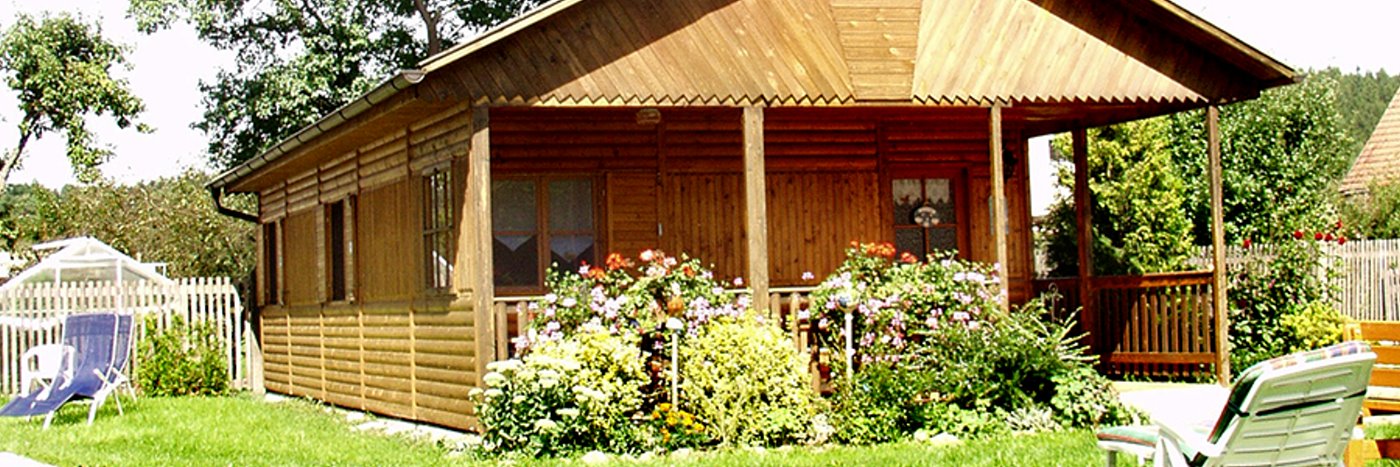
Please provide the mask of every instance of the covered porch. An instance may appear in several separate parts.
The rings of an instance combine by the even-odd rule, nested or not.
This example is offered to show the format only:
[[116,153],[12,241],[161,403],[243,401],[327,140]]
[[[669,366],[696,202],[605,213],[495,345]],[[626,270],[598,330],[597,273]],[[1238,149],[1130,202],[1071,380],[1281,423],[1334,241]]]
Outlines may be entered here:
[[[998,265],[1005,279],[1004,302],[1011,307],[1050,290],[1060,295],[1050,303],[1060,318],[1075,312],[1088,346],[1101,356],[1104,371],[1123,374],[1179,374],[1209,371],[1227,379],[1223,310],[1223,276],[1212,271],[1125,277],[1094,277],[1088,252],[1089,196],[1082,177],[1075,186],[1081,236],[1079,279],[1034,280],[1026,141],[1040,134],[1067,131],[1073,134],[1077,174],[1086,173],[1088,143],[1082,128],[1142,113],[1157,114],[1177,110],[1181,105],[1009,105],[992,103],[982,106],[710,107],[473,107],[474,139],[466,170],[468,176],[464,217],[491,234],[465,239],[460,249],[483,252],[468,269],[494,272],[473,286],[492,292],[477,299],[488,315],[490,354],[497,360],[514,355],[509,343],[531,318],[528,303],[540,299],[546,269],[575,270],[583,264],[599,264],[610,251],[631,257],[652,248],[703,259],[724,279],[743,278],[742,292],[792,334],[795,345],[811,352],[814,375],[823,354],[801,312],[808,306],[807,294],[841,262],[849,242],[887,242],[920,258],[937,251],[953,251],[961,258]],[[1218,178],[1219,144],[1214,110],[1207,112],[1213,172]]]

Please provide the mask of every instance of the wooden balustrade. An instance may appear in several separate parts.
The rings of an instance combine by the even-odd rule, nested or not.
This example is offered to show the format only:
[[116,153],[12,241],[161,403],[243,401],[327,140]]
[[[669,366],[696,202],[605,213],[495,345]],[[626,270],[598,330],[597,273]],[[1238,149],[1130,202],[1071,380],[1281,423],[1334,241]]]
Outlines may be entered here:
[[[1094,277],[1089,284],[1097,305],[1092,307],[1094,328],[1086,330],[1087,343],[1100,357],[1105,371],[1121,374],[1182,375],[1205,372],[1214,361],[1219,346],[1215,338],[1211,272],[1191,272],[1151,274],[1136,276]],[[1081,306],[1077,278],[1036,280],[1036,292],[1059,291],[1060,297],[1051,303],[1052,312],[1058,316],[1067,316]]]

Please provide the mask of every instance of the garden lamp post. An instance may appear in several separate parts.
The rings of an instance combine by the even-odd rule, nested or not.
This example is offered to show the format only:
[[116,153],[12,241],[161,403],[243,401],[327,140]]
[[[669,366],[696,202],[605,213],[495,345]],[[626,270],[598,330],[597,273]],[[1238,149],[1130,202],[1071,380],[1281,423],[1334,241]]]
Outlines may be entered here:
[[837,296],[837,304],[844,312],[845,355],[846,359],[846,376],[848,381],[853,380],[854,348],[853,335],[853,311],[855,307],[854,300],[843,294]]
[[680,320],[674,317],[667,320],[665,326],[671,333],[671,343],[670,400],[673,407],[678,407],[678,345],[680,336],[680,332],[684,327],[684,323]]

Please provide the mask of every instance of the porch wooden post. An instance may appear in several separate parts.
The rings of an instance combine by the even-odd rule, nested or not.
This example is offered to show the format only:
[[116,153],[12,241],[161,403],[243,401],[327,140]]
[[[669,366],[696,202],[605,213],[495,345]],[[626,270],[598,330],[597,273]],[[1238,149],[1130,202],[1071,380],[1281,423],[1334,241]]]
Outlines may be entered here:
[[1009,278],[1007,211],[1003,159],[1002,106],[995,103],[990,109],[990,122],[989,141],[990,153],[992,210],[991,217],[995,250],[995,258],[1002,287],[998,297],[1003,309],[1009,310],[1008,290],[1010,285]]
[[1074,172],[1074,201],[1077,233],[1078,291],[1081,308],[1080,323],[1088,338],[1088,344],[1091,352],[1097,354],[1098,345],[1096,297],[1090,280],[1093,275],[1093,263],[1092,246],[1093,242],[1092,219],[1092,199],[1088,179],[1089,169],[1087,157],[1088,148],[1087,133],[1082,127],[1071,131],[1072,137]]
[[471,110],[472,122],[464,207],[459,230],[459,248],[465,250],[466,265],[465,276],[470,283],[470,300],[473,308],[476,343],[476,364],[478,380],[486,371],[485,364],[502,357],[496,345],[497,325],[493,308],[494,289],[493,284],[490,153],[490,130],[489,107],[479,106]]
[[752,294],[752,306],[763,315],[769,314],[769,266],[766,203],[766,182],[763,124],[764,118],[763,107],[749,106],[743,108],[743,118],[746,218],[748,273],[748,284]]
[[1220,385],[1228,385],[1230,381],[1228,330],[1228,321],[1226,303],[1226,278],[1225,247],[1223,221],[1223,195],[1218,106],[1212,105],[1207,108],[1207,123],[1209,170],[1211,193],[1211,230],[1212,234],[1213,294],[1212,307],[1214,314],[1215,337],[1217,344],[1216,362],[1217,378]]

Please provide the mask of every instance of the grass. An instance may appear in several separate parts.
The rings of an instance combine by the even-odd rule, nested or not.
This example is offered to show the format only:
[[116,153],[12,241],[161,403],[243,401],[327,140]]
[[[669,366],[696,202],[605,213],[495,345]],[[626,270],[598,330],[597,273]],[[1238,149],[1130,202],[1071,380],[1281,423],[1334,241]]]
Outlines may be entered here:
[[444,449],[403,439],[351,431],[347,424],[310,403],[295,400],[271,405],[249,396],[205,398],[146,398],[123,401],[127,413],[119,416],[111,400],[100,409],[94,425],[86,425],[87,404],[70,404],[62,409],[49,429],[42,429],[42,419],[0,419],[0,451],[10,451],[54,465],[428,465],[448,463]]
[[[119,416],[110,401],[101,409],[93,426],[86,425],[87,405],[74,403],[62,410],[48,431],[41,428],[42,420],[0,419],[0,451],[9,451],[56,465],[461,465],[492,463],[467,456],[453,456],[441,446],[397,437],[356,432],[345,421],[314,404],[296,399],[270,405],[248,395],[213,398],[146,398],[125,402],[127,414]],[[911,441],[884,445],[756,450],[732,449],[695,453],[683,458],[665,457],[645,462],[628,462],[619,465],[735,465],[790,466],[838,465],[1061,466],[1102,466],[1103,455],[1095,446],[1092,432],[1071,431],[973,442],[958,446],[936,447]],[[576,459],[521,461],[525,465],[580,465]]]

